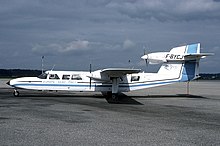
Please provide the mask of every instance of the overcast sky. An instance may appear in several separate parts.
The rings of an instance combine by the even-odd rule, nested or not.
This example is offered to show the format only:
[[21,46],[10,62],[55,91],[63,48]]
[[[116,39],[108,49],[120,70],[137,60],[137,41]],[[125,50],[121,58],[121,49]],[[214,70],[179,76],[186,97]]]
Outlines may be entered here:
[[[139,68],[146,70],[145,64],[141,57],[146,49],[147,52],[164,51],[168,51],[172,48],[181,45],[201,42],[202,52],[214,52],[215,56],[209,57],[201,61],[200,71],[204,73],[212,72],[220,72],[220,0],[128,0],[32,0],[0,0],[0,68],[4,68],[41,69],[41,56],[45,56],[44,61],[44,69],[51,69],[55,64],[55,70],[88,70],[91,62],[94,69],[113,67],[130,67]],[[150,64],[147,70],[155,70]]]

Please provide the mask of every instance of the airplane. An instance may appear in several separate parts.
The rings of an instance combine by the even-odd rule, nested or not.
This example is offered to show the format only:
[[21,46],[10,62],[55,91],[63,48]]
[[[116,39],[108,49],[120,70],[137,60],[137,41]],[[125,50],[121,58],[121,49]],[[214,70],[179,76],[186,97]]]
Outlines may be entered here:
[[6,83],[14,88],[13,96],[19,96],[19,92],[18,89],[39,90],[42,91],[64,91],[87,92],[100,92],[104,94],[107,100],[115,101],[116,103],[119,99],[118,93],[126,92],[143,89],[175,83],[180,82],[187,82],[199,78],[199,62],[201,58],[205,58],[207,56],[214,55],[211,53],[200,53],[200,43],[185,45],[173,48],[168,52],[159,52],[147,54],[141,57],[143,59],[150,64],[162,64],[158,72],[156,73],[147,73],[143,72],[139,69],[123,68],[109,68],[93,71],[54,71],[47,71],[43,73],[37,77],[24,77],[13,79]]

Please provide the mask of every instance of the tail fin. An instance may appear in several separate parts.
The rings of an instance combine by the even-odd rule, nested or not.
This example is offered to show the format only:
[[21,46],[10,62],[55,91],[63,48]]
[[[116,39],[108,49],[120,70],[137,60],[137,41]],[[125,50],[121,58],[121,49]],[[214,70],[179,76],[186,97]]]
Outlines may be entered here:
[[160,69],[159,68],[158,74],[164,74],[162,75],[172,76],[173,80],[174,78],[180,81],[189,81],[195,79],[199,77],[199,60],[204,57],[213,54],[207,53],[200,53],[200,43],[196,43],[198,44],[194,44],[183,46],[178,47],[171,49],[171,51],[166,56],[167,62],[163,63],[163,64]]
[[186,56],[192,54],[200,54],[200,43],[196,44],[194,44],[188,45],[186,47],[185,56],[183,56],[187,59],[184,62],[183,68],[182,71],[182,76],[180,81],[189,81],[195,79],[197,79],[199,76],[199,62],[200,58],[195,56],[188,60]]
[[213,53],[200,53],[200,43],[195,44],[187,45],[186,50],[186,52],[184,56],[184,65],[182,71],[182,77],[180,81],[188,81],[193,80],[199,78],[199,62],[201,58],[205,58],[206,56],[210,56],[215,54]]

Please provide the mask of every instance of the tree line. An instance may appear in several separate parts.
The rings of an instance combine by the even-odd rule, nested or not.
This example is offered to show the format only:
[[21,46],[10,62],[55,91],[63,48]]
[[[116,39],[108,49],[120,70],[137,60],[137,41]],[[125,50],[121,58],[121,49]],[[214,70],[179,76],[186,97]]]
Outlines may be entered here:
[[[0,69],[0,78],[10,78],[25,77],[34,77],[39,76],[42,72],[41,70],[37,70],[21,69]],[[214,74],[207,74],[201,73],[200,76],[199,80],[220,80],[220,73]]]

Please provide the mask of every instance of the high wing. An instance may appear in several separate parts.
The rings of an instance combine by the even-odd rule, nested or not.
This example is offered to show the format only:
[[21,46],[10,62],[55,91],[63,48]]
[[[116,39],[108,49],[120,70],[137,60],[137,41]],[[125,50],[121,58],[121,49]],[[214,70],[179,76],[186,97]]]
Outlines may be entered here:
[[103,74],[105,74],[109,76],[109,77],[118,78],[127,74],[139,73],[141,70],[139,69],[135,69],[121,68],[109,68],[101,70],[101,74],[105,75]]
[[[98,70],[96,71],[91,74],[92,75],[88,75],[86,76],[90,78],[90,79],[102,82],[108,82],[112,80],[112,78],[119,78],[126,75],[127,74],[138,73],[142,70],[138,69],[134,69],[122,68],[106,68],[108,69]],[[98,72],[98,75],[95,73],[96,72]]]

